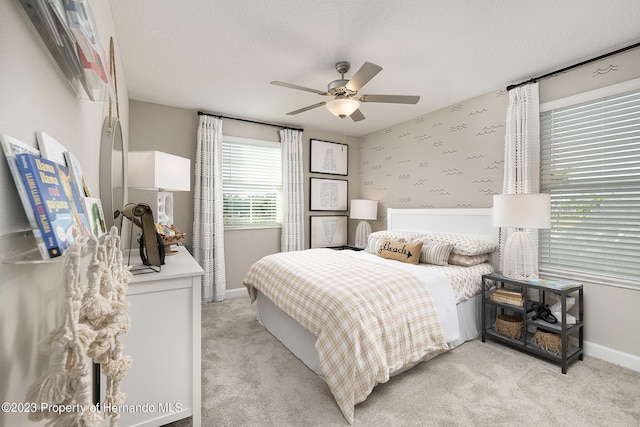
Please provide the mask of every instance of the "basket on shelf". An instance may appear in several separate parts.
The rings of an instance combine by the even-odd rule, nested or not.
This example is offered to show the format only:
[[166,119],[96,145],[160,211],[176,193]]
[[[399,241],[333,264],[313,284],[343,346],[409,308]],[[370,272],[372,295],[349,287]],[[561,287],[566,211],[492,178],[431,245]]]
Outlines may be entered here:
[[[552,353],[557,354],[562,351],[562,342],[561,335],[556,333],[548,332],[544,331],[539,328],[538,327],[534,333],[533,342],[543,349]],[[567,352],[571,352],[571,343],[568,336],[566,340]]]
[[517,339],[521,338],[523,333],[524,325],[522,319],[519,317],[503,314],[498,314],[496,318],[495,327],[495,331],[499,334],[510,338]]

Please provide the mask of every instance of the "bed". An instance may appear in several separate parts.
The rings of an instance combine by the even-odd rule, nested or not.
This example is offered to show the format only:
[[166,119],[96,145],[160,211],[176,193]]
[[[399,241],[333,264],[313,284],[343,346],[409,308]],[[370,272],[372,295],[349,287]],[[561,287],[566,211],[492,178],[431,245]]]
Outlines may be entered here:
[[[367,248],[363,251],[318,249],[269,255],[253,265],[244,280],[252,302],[256,300],[258,321],[289,350],[327,383],[347,421],[353,424],[355,404],[365,400],[376,384],[385,382],[395,375],[480,336],[480,308],[481,276],[494,270],[499,231],[491,224],[491,209],[387,209],[387,229],[370,234]],[[409,254],[421,257],[418,264],[403,262]]]

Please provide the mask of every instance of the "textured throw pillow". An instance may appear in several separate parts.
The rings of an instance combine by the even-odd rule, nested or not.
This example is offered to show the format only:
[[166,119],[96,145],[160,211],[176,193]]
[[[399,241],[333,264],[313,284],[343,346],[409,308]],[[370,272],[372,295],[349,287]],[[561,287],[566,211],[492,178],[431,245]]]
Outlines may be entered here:
[[445,242],[455,244],[452,253],[460,255],[465,255],[469,256],[490,253],[498,249],[498,245],[495,243],[477,236],[458,233],[430,233],[425,236],[427,239],[439,242]]
[[420,263],[432,264],[442,266],[446,266],[450,254],[454,246],[453,244],[442,242],[438,242],[427,240],[418,240],[422,242],[422,247],[420,255]]
[[470,255],[472,256],[453,254],[453,253],[449,255],[448,262],[450,265],[454,265],[466,267],[477,265],[485,262],[489,260],[491,254]]
[[413,243],[393,241],[383,237],[380,246],[378,250],[377,255],[383,258],[390,259],[413,264],[419,264],[422,245],[422,242],[413,242]]

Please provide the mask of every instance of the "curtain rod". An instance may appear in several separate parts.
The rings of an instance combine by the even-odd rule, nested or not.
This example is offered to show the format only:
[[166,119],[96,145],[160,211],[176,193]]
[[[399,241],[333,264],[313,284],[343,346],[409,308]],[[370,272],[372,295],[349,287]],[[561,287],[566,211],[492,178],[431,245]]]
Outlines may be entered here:
[[506,90],[509,91],[517,87],[525,85],[525,84],[534,83],[542,79],[547,78],[552,76],[592,62],[632,49],[640,46],[640,42],[639,42],[632,45],[610,52],[588,60],[583,61],[579,63],[545,74],[541,76],[535,77],[517,84],[507,86]]
[[305,131],[301,128],[296,128],[284,125],[277,124],[252,120],[248,119],[234,117],[226,116],[219,114],[207,113],[202,111],[198,111],[197,113],[200,117],[200,115],[205,115],[219,118],[223,119],[227,119],[245,122],[270,126],[300,131]]

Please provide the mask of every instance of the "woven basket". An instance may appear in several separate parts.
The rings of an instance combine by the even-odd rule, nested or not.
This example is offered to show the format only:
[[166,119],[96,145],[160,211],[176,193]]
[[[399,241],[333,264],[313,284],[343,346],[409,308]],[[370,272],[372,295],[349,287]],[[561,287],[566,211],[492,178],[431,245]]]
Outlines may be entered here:
[[495,326],[495,330],[498,334],[509,337],[514,339],[518,339],[522,337],[523,331],[523,323],[521,318],[519,317],[503,314],[499,314],[496,318]]
[[[551,352],[555,354],[559,354],[562,350],[562,342],[561,335],[556,333],[546,332],[538,328],[534,333],[533,342],[545,350]],[[567,352],[571,352],[571,343],[568,336],[566,340]]]
[[182,232],[174,225],[169,226],[165,226],[163,231],[171,233],[171,235],[162,235],[162,239],[164,244],[165,250],[165,255],[174,255],[179,252],[171,249],[171,244],[178,244],[183,243],[185,239],[186,233]]
[[184,242],[186,234],[186,233],[180,231],[175,225],[172,225],[168,228],[173,231],[174,235],[166,235],[162,236],[162,239],[166,247],[167,246],[172,244],[176,244]]

